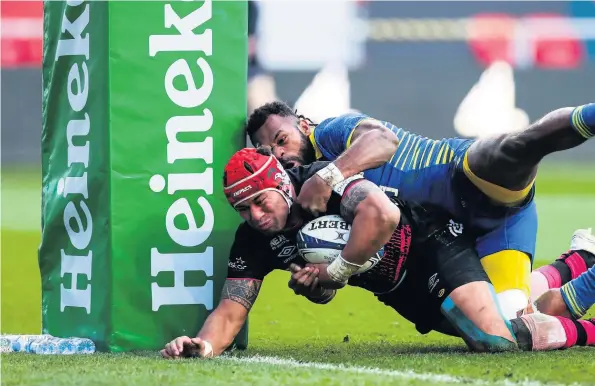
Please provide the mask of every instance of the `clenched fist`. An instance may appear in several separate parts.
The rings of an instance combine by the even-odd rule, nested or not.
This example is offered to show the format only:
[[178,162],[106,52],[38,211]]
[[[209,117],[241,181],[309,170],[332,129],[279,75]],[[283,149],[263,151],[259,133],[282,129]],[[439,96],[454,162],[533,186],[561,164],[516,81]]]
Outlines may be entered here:
[[307,180],[303,185],[297,198],[296,201],[303,209],[315,216],[317,216],[327,211],[327,204],[332,193],[332,189],[322,178],[317,175],[314,175]]

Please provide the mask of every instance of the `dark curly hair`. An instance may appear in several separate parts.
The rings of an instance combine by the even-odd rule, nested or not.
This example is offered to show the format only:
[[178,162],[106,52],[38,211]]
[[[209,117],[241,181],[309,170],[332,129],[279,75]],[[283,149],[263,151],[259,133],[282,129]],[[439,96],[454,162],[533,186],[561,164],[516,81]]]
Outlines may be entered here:
[[296,119],[303,119],[309,122],[310,126],[315,124],[309,119],[301,115],[298,115],[296,111],[291,108],[287,103],[280,101],[275,101],[263,105],[254,110],[248,119],[245,128],[247,134],[250,138],[253,144],[256,144],[253,137],[256,132],[263,126],[268,118],[272,115],[276,115],[282,117],[293,117]]

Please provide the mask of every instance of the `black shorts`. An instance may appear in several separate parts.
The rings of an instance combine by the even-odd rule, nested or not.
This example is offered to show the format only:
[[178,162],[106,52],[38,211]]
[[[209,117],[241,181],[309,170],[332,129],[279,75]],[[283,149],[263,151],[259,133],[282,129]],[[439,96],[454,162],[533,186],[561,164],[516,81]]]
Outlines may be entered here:
[[454,329],[447,321],[441,312],[441,304],[450,294],[453,290],[468,283],[479,281],[490,282],[474,247],[475,241],[473,236],[465,234],[461,225],[449,219],[440,226],[413,240],[418,240],[412,247],[406,266],[406,273],[399,286],[389,294],[377,295],[378,299],[395,310],[405,318],[416,325],[416,329],[421,333],[425,334],[433,330],[451,335],[458,335]]

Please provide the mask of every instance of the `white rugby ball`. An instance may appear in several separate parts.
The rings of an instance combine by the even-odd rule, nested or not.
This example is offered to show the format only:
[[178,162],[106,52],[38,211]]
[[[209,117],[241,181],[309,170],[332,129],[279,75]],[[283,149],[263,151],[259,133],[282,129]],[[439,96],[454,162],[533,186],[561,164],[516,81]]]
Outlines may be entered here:
[[[297,236],[297,245],[300,256],[306,261],[313,264],[325,263],[329,264],[340,254],[348,241],[351,229],[351,225],[339,215],[327,215],[312,220],[302,227]],[[360,274],[372,268],[381,259],[378,253],[362,266],[355,274]]]

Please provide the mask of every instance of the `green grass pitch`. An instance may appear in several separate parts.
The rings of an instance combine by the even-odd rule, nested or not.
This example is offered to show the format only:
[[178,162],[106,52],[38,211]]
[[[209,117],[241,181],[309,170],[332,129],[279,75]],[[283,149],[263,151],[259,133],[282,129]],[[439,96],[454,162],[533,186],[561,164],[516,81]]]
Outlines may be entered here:
[[[470,354],[461,341],[434,333],[423,336],[393,311],[376,301],[372,295],[361,290],[349,288],[340,292],[335,300],[325,306],[314,305],[292,293],[287,287],[288,273],[279,271],[266,279],[260,296],[251,314],[249,350],[234,353],[224,358],[207,361],[188,360],[164,361],[154,352],[122,354],[100,354],[82,357],[15,354],[2,355],[2,385],[56,384],[61,385],[102,384],[127,385],[172,384],[225,385],[232,383],[262,385],[297,384],[340,385],[413,384],[509,384],[595,384],[595,348],[579,348],[543,353]],[[37,265],[37,250],[40,238],[39,219],[40,174],[37,170],[2,170],[1,289],[1,333],[39,333],[41,324],[39,271]],[[537,200],[540,220],[536,266],[547,263],[566,250],[573,231],[578,228],[595,227],[595,170],[570,166],[543,166],[537,180]]]

